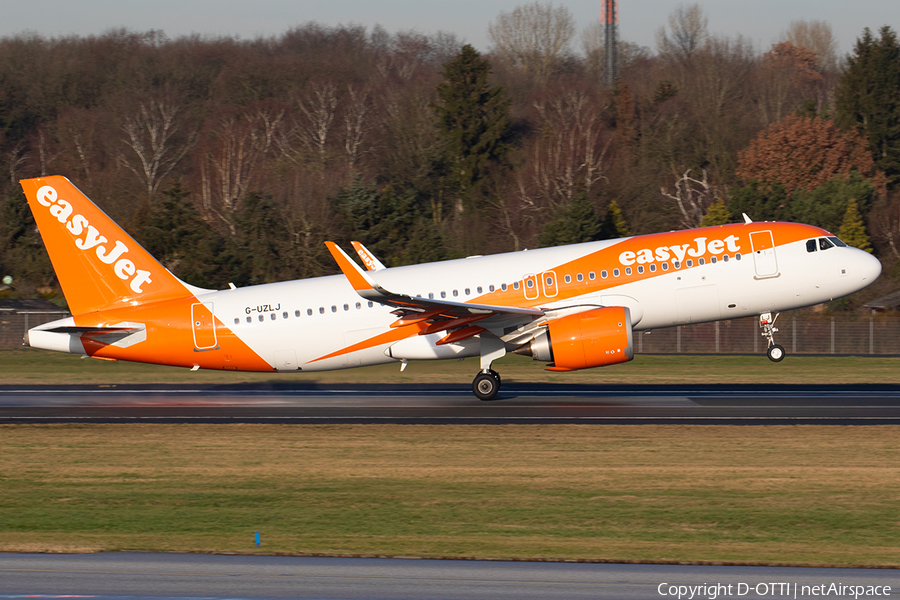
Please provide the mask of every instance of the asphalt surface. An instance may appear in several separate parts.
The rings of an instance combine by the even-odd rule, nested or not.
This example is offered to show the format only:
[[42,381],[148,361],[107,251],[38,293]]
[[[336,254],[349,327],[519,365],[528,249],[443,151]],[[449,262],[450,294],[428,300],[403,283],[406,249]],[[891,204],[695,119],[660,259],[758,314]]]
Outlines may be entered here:
[[305,385],[245,385],[219,386],[146,385],[96,386],[0,386],[0,423],[121,422],[195,423],[385,423],[456,424],[641,424],[656,423],[756,425],[765,424],[825,424],[848,425],[900,424],[900,385],[813,386],[728,385],[682,386],[661,385],[607,386],[506,384],[493,402],[478,402],[467,386]]
[[[227,598],[266,599],[275,598],[369,600],[457,600],[478,599],[543,600],[566,599],[615,600],[677,598],[688,598],[690,588],[677,586],[694,586],[694,598],[854,598],[853,593],[823,594],[829,585],[878,587],[879,595],[858,594],[858,598],[885,598],[885,585],[894,596],[900,588],[900,570],[862,569],[553,563],[490,561],[450,561],[361,558],[336,558],[130,553],[72,555],[0,554],[0,600],[11,598],[91,597],[106,600],[122,598]],[[723,585],[712,594],[710,586]],[[704,594],[695,586],[705,586]],[[811,586],[827,586],[815,591]]]

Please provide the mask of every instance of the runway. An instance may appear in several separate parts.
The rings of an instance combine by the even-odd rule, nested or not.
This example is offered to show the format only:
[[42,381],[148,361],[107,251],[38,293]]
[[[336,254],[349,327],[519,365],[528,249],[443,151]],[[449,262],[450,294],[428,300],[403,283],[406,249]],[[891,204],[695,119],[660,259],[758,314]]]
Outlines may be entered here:
[[[539,600],[568,599],[614,600],[677,598],[680,586],[695,586],[693,598],[816,598],[827,594],[803,594],[805,587],[835,584],[877,588],[883,598],[886,585],[895,593],[900,582],[898,570],[664,565],[641,565],[486,561],[454,561],[354,558],[337,558],[137,553],[108,553],[100,554],[66,555],[0,554],[0,599],[29,597],[54,598],[78,596],[105,600],[143,598],[166,599],[206,598],[257,599],[277,598],[366,600],[443,600],[492,599]],[[732,586],[729,593],[699,593],[698,586]],[[863,594],[859,598],[876,597]]]
[[322,424],[347,423],[446,424],[725,424],[737,425],[806,424],[861,425],[900,424],[900,385],[808,386],[736,385],[677,386],[673,385],[596,386],[507,383],[495,401],[482,402],[473,397],[468,386],[452,385],[263,385],[191,386],[175,385],[59,386],[0,386],[0,423],[291,423]]

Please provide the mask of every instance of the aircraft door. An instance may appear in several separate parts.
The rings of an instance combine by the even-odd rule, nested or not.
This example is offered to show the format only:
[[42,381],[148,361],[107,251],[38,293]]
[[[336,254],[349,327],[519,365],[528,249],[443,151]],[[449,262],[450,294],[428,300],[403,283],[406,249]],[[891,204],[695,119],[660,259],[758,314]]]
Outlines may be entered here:
[[191,315],[192,329],[195,351],[211,350],[217,348],[217,341],[213,303],[193,303],[191,310]]
[[752,232],[750,236],[754,262],[755,270],[757,278],[764,278],[777,276],[779,274],[774,244],[771,231],[767,230],[765,231]]

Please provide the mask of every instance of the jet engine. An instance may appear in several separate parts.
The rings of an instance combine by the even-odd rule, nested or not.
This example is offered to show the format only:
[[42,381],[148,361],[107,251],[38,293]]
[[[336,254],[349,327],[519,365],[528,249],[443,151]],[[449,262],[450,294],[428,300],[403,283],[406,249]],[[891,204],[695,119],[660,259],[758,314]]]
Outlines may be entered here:
[[520,354],[532,355],[535,360],[552,363],[547,369],[553,371],[568,371],[627,362],[633,358],[632,327],[630,308],[619,306],[599,308],[566,316],[550,321],[545,329],[533,339],[529,345],[515,351]]

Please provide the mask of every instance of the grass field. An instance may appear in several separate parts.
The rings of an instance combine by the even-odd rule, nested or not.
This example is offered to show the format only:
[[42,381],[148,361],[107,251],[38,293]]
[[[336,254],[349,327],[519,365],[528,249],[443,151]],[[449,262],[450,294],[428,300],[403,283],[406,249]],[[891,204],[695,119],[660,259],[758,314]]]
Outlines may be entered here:
[[[828,357],[788,356],[782,363],[771,363],[765,356],[687,355],[639,355],[630,363],[570,373],[544,372],[543,364],[522,356],[509,355],[493,364],[507,382],[531,382],[611,384],[656,383],[660,384],[765,383],[790,384],[900,383],[900,357]],[[242,373],[202,370],[195,372],[180,368],[81,358],[73,355],[25,348],[0,350],[0,380],[6,384],[72,383],[77,384],[175,383],[219,384],[253,382],[388,383],[470,383],[478,368],[478,360],[413,362],[402,374],[397,364],[319,373]]]
[[[253,553],[338,554],[833,565],[900,566],[900,427],[541,426],[429,426],[121,425],[0,426],[0,551],[154,550]],[[252,542],[256,530],[264,543],[258,551]]]

